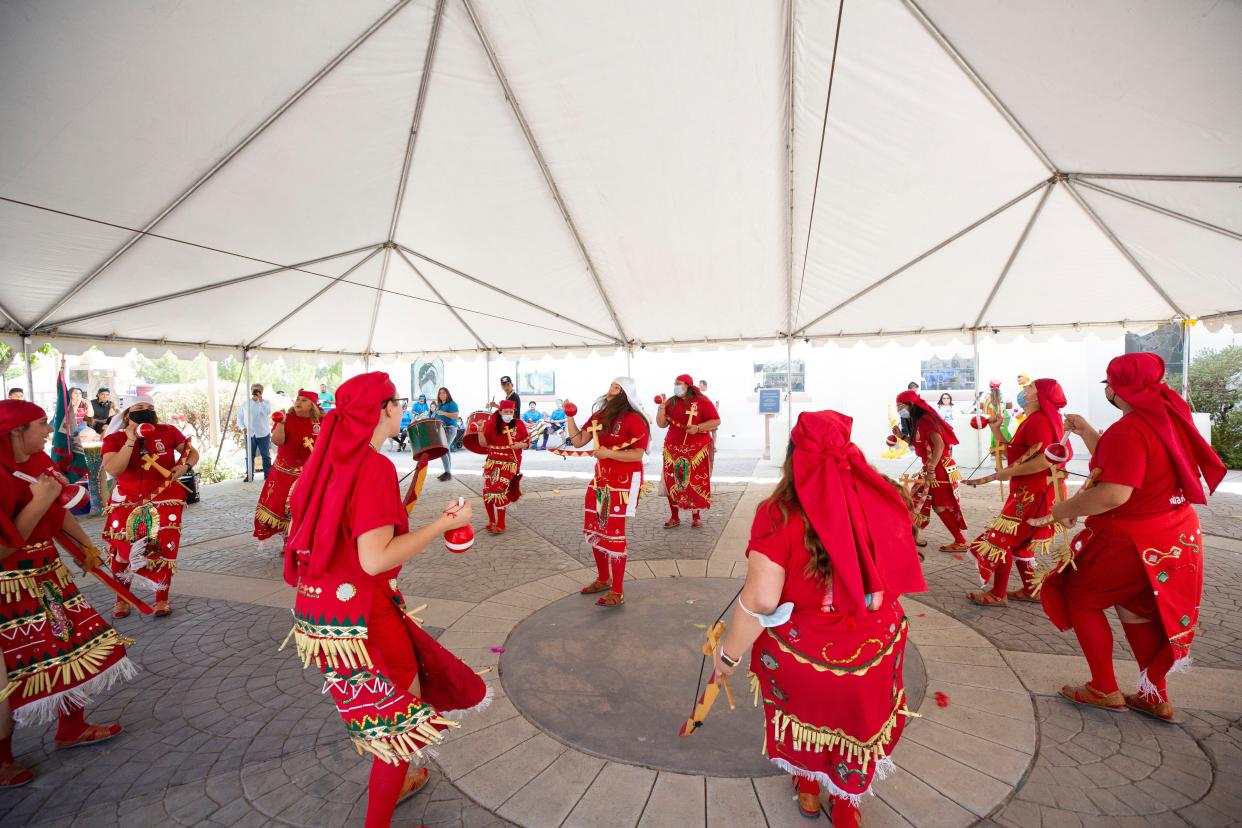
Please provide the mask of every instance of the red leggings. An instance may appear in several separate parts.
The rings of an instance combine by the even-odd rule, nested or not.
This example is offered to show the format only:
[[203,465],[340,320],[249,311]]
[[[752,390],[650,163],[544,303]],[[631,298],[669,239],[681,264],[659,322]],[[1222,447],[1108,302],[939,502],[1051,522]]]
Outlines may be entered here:
[[[368,625],[369,644],[379,650],[390,678],[396,685],[405,688],[410,686],[418,676],[419,669],[416,655],[400,611],[388,596],[376,589]],[[365,824],[366,828],[388,828],[409,767],[408,761],[391,764],[376,757],[372,761],[369,783],[368,804]]]

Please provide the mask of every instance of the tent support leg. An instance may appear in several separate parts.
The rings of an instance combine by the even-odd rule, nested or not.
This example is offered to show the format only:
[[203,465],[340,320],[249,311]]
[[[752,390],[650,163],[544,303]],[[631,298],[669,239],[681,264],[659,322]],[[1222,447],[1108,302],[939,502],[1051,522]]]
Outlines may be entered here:
[[250,389],[253,387],[251,379],[249,348],[243,352],[243,375],[245,379],[248,391],[248,395],[242,404],[247,407],[245,420],[246,426],[244,434],[245,443],[246,463],[245,480],[253,480],[254,456],[253,436],[254,426],[250,417],[251,410],[248,405]]
[[1195,320],[1187,319],[1183,319],[1182,325],[1183,372],[1182,381],[1182,395],[1189,403],[1190,393],[1190,375],[1191,357],[1190,330]]
[[30,345],[31,345],[31,337],[27,336],[23,336],[22,341],[23,354],[25,361],[27,384],[26,394],[28,395],[27,399],[33,402],[35,398]]

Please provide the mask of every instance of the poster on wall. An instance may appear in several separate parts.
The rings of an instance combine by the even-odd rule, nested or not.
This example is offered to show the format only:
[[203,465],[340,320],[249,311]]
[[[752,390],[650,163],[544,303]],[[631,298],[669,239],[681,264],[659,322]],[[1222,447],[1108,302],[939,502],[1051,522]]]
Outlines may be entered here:
[[443,359],[435,359],[430,361],[418,360],[411,364],[410,387],[411,391],[410,395],[413,400],[421,395],[425,395],[429,401],[435,399],[438,388],[446,385]]
[[516,377],[516,390],[519,396],[551,396],[556,394],[555,377],[555,371],[531,369],[524,368],[522,362],[518,361],[515,371]]
[[761,388],[786,388],[788,371],[792,392],[801,393],[805,391],[805,361],[801,359],[796,359],[788,363],[781,361],[758,363],[753,363],[754,385],[754,390],[757,394]]
[[949,358],[934,357],[921,361],[921,390],[970,390],[976,388],[976,369],[973,357],[956,355]]

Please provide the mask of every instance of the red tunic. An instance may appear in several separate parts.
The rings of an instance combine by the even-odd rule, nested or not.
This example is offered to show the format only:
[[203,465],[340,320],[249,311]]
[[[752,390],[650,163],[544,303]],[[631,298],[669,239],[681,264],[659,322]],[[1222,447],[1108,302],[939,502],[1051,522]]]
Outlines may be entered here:
[[486,504],[504,509],[514,498],[513,482],[519,475],[523,450],[510,448],[513,443],[526,441],[529,435],[525,424],[517,418],[506,427],[496,415],[492,415],[484,425],[484,435],[488,445],[487,455],[483,468],[484,480],[483,497]]
[[780,603],[793,602],[793,614],[786,624],[765,629],[752,647],[750,671],[761,693],[766,721],[766,753],[772,762],[787,772],[816,780],[832,794],[855,801],[869,790],[878,769],[887,768],[908,716],[902,670],[908,625],[900,601],[888,598],[880,609],[858,617],[837,611],[832,605],[831,586],[804,574],[810,555],[804,543],[804,519],[795,509],[785,522],[778,507],[766,502],[759,507],[753,522],[747,554],[760,553],[786,570]]
[[[136,582],[156,591],[167,589],[174,573],[179,547],[185,491],[175,479],[167,479],[155,468],[143,469],[144,457],[153,455],[160,466],[170,471],[189,447],[190,440],[176,426],[156,423],[154,435],[133,448],[128,465],[117,477],[104,513],[103,536],[111,550],[111,567],[120,582],[127,584]],[[102,451],[104,455],[122,450],[128,438],[123,430],[104,437]]]
[[[422,758],[422,749],[441,740],[440,732],[457,724],[441,717],[440,713],[481,705],[487,692],[483,680],[409,618],[396,579],[402,567],[374,575],[366,574],[358,559],[357,538],[373,529],[392,525],[395,536],[408,533],[408,518],[400,496],[395,468],[390,460],[368,447],[346,506],[324,576],[314,581],[300,579],[294,606],[295,623],[291,635],[305,664],[315,661],[321,670],[348,732],[357,747],[392,763]],[[413,696],[407,689],[415,676],[420,678],[422,697]]]
[[[18,724],[54,721],[62,705],[73,701],[84,702],[95,692],[103,691],[117,681],[134,677],[136,670],[126,655],[125,640],[98,614],[80,593],[51,539],[62,527],[66,512],[54,501],[26,540],[26,544],[0,562],[0,645],[9,682],[0,692],[0,698],[8,697]],[[0,511],[13,522],[32,497],[29,484],[0,470]],[[35,478],[55,471],[55,465],[47,454],[40,452],[17,466],[17,470]]]
[[[916,503],[921,500],[921,504],[916,522],[920,529],[928,525],[932,509],[950,514],[964,531],[967,527],[957,492],[962,475],[952,455],[952,448],[946,440],[940,461],[927,482],[930,492],[920,495],[916,490],[915,497]],[[935,428],[924,418],[919,423],[912,440],[916,455],[926,464],[933,452],[930,436]]]
[[[977,564],[982,585],[986,585],[999,565],[1011,554],[1018,560],[1033,563],[1035,558],[1048,555],[1060,528],[1055,522],[1036,528],[1027,523],[1028,519],[1047,516],[1056,502],[1049,470],[1011,478],[1009,495],[999,515],[971,545],[971,552]],[[1052,424],[1042,412],[1037,412],[1022,421],[1006,448],[1007,465],[1016,465],[1033,450],[1039,453],[1057,440]]]
[[[635,514],[643,482],[643,465],[641,461],[626,462],[609,459],[597,459],[592,480],[587,488],[584,506],[584,536],[591,546],[615,557],[624,557],[626,552],[625,519]],[[651,433],[646,420],[638,413],[631,411],[616,420],[610,429],[604,429],[601,411],[593,413],[582,429],[590,434],[597,434],[599,447],[623,450],[628,449],[647,449]],[[597,432],[589,430],[596,425],[601,426]]]
[[308,417],[301,417],[289,411],[284,421],[285,441],[278,448],[272,474],[267,475],[256,509],[253,535],[261,540],[279,533],[287,532],[289,524],[290,496],[303,466],[309,458],[320,429],[320,423]]
[[1168,451],[1141,416],[1130,412],[1103,433],[1090,462],[1100,482],[1134,487],[1129,501],[1110,511],[1086,519],[1085,528],[1074,537],[1069,552],[1044,582],[1041,597],[1046,613],[1062,631],[1070,628],[1068,606],[1096,609],[1119,606],[1148,617],[1158,617],[1178,660],[1188,656],[1198,617],[1203,581],[1203,550],[1198,515],[1186,500],[1176,478]]
[[714,432],[690,434],[686,431],[686,426],[719,419],[717,409],[706,396],[698,395],[688,401],[683,398],[674,398],[665,408],[668,430],[664,440],[663,457],[663,485],[674,506],[697,511],[709,508],[711,504],[711,446]]

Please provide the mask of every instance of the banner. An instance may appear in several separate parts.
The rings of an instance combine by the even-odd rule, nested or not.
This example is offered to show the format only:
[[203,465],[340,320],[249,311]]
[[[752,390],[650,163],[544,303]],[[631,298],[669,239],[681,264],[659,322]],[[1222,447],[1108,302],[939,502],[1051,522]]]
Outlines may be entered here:
[[70,394],[65,379],[63,360],[57,382],[57,401],[53,423],[52,458],[71,483],[85,478],[88,473],[86,457],[76,433],[77,429],[76,417],[70,402]]

